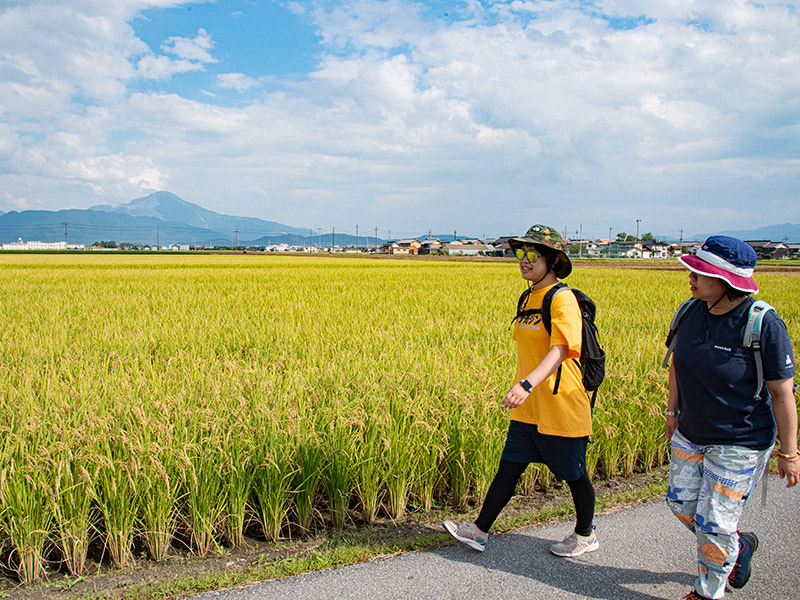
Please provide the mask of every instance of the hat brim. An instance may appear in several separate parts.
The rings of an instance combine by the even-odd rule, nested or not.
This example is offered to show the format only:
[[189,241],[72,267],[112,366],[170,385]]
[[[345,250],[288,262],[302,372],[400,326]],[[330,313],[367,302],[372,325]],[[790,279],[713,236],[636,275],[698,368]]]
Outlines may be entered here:
[[523,237],[519,238],[513,238],[508,241],[509,246],[513,251],[525,244],[531,245],[540,250],[544,249],[557,255],[559,260],[554,269],[554,273],[558,279],[564,279],[571,273],[572,269],[571,261],[565,252],[557,248],[552,243],[543,243],[543,241],[531,238]]
[[724,280],[737,290],[755,294],[759,290],[758,286],[753,278],[740,276],[713,265],[694,255],[678,256],[678,260],[691,271],[697,274]]

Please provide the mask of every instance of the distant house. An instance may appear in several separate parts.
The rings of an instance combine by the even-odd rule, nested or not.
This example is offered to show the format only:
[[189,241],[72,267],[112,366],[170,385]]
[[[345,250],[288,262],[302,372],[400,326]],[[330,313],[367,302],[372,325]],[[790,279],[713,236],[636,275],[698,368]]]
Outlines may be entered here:
[[471,256],[486,255],[494,252],[494,247],[481,243],[473,243],[469,244],[463,243],[445,243],[442,247],[442,253],[453,256],[458,255],[466,255]]
[[772,258],[777,259],[788,257],[789,251],[787,244],[780,242],[775,242],[760,240],[756,241],[746,241],[756,252],[758,259]]
[[688,254],[695,255],[699,249],[701,249],[704,242],[698,241],[693,241],[691,242],[683,242],[683,246],[687,249]]
[[514,254],[510,247],[509,242],[513,238],[519,236],[503,236],[489,242],[489,243],[495,250],[495,252],[502,256],[509,257],[513,257]]
[[800,243],[787,243],[787,252],[789,257],[800,257]]
[[588,256],[587,250],[589,246],[594,241],[585,239],[570,239],[569,244],[570,248],[566,250],[568,255],[575,257],[581,257]]
[[608,243],[606,240],[599,240],[595,241],[589,241],[586,245],[583,250],[584,255],[590,257],[596,258],[601,256],[603,249],[607,247]]
[[23,242],[20,237],[17,242],[5,243],[0,245],[0,250],[13,250],[17,251],[34,250],[58,250],[77,249],[84,249],[84,245],[71,245],[68,247],[67,242],[63,241],[59,242],[49,242],[31,241]]
[[380,253],[402,256],[413,255],[417,255],[422,244],[418,239],[403,239],[401,240],[385,242],[380,249]]
[[607,256],[618,258],[632,258],[637,259],[642,258],[642,249],[641,242],[631,241],[614,241],[607,246]]
[[641,243],[642,247],[642,258],[647,258],[664,259],[669,258],[669,244],[654,240],[646,240]]
[[424,241],[423,239],[420,246],[418,249],[418,254],[423,255],[437,254],[441,251],[442,243],[439,239],[435,238],[426,238]]

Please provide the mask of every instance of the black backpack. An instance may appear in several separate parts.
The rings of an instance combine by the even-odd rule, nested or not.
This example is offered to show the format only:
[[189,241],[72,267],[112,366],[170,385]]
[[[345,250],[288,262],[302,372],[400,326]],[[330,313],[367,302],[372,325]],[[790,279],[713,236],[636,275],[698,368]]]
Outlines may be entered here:
[[[512,323],[522,318],[535,314],[542,314],[542,321],[547,332],[551,335],[551,319],[550,310],[554,296],[563,290],[571,290],[575,296],[578,303],[582,318],[582,341],[580,358],[576,361],[580,367],[584,387],[587,392],[591,392],[591,406],[594,406],[598,389],[605,377],[605,352],[598,341],[598,330],[595,322],[596,312],[596,306],[593,300],[583,292],[577,289],[572,288],[558,281],[545,295],[541,309],[522,309],[532,288],[526,289],[521,295],[518,302],[516,315]],[[561,366],[558,367],[553,394],[558,392],[561,374]]]

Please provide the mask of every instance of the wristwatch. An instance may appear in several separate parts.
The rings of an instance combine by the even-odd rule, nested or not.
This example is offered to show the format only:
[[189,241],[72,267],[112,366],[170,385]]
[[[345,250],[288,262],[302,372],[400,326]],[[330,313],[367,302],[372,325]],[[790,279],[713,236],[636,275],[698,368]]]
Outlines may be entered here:
[[673,411],[671,411],[667,409],[665,409],[664,414],[667,416],[673,417],[677,417],[678,416],[680,412],[679,410]]
[[533,387],[530,383],[530,382],[525,379],[520,380],[520,384],[527,393],[531,393],[533,389]]

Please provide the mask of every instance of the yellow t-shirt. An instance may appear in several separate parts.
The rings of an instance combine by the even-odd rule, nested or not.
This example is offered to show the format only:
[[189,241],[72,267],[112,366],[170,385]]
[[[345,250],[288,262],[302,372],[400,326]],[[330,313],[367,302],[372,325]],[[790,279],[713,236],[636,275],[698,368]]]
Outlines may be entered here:
[[[590,400],[582,384],[582,377],[579,366],[574,359],[580,358],[582,329],[580,310],[575,295],[566,289],[553,296],[551,307],[551,336],[545,329],[541,314],[535,314],[516,322],[513,337],[517,344],[517,357],[516,382],[526,377],[546,355],[552,346],[563,345],[567,347],[567,357],[562,364],[558,394],[553,394],[557,372],[534,388],[522,405],[510,411],[511,419],[537,425],[540,433],[565,437],[581,437],[591,435],[592,429]],[[537,290],[531,290],[522,309],[541,309],[546,292],[553,286]]]

